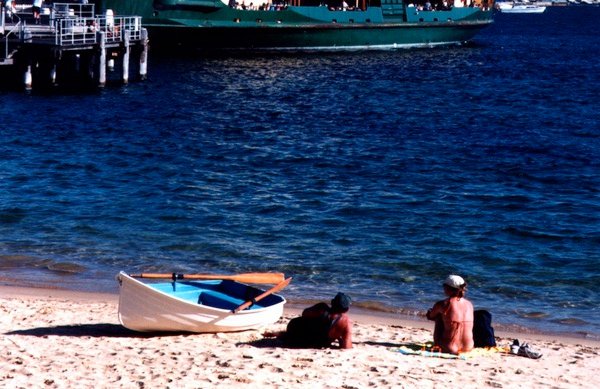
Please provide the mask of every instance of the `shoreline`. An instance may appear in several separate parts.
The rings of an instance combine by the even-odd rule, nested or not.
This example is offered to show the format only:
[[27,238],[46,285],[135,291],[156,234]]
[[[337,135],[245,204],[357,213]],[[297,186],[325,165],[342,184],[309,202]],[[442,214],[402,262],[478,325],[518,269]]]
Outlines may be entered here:
[[[594,331],[597,326],[588,324],[596,323],[596,319],[591,322],[583,321],[580,327],[575,319],[570,323],[561,323],[554,320],[538,319],[525,319],[515,312],[504,312],[497,314],[492,307],[479,306],[478,309],[488,309],[492,315],[492,326],[496,332],[518,334],[554,337],[563,337],[595,341],[600,342],[600,332]],[[11,287],[72,291],[76,293],[94,293],[118,295],[118,286],[113,277],[91,278],[78,277],[74,274],[65,275],[52,273],[52,278],[46,272],[42,272],[36,277],[19,278],[19,274],[10,273],[0,276],[0,287]],[[412,306],[402,306],[390,305],[380,301],[355,301],[352,308],[353,312],[362,312],[370,316],[386,318],[414,323],[420,326],[425,326],[429,324],[425,317],[426,305]],[[286,307],[306,307],[328,299],[318,298],[291,297],[286,296],[287,302]],[[437,300],[438,296],[431,300],[430,304]],[[23,275],[30,275],[29,270]]]
[[[16,287],[0,285],[0,300],[10,298],[37,299],[65,299],[77,303],[93,302],[115,304],[115,310],[114,314],[116,320],[119,295],[115,293],[80,291],[59,288],[53,289],[45,287]],[[433,332],[433,322],[413,316],[398,314],[355,307],[351,309],[350,315],[353,321],[358,323],[372,325],[398,326],[416,328]],[[517,339],[526,337],[533,340],[547,341],[558,340],[574,344],[583,344],[600,346],[600,340],[588,337],[562,333],[544,331],[527,328],[513,329],[506,329],[504,325],[496,323],[491,323],[497,338],[510,338]],[[288,302],[284,309],[284,316],[297,316],[301,314],[302,310],[311,304],[292,302]]]

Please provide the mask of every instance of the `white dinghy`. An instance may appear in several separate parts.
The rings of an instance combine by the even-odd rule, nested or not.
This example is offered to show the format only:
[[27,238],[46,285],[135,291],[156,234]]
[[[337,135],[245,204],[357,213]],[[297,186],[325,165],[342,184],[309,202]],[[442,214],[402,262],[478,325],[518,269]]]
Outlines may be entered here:
[[[285,279],[281,273],[255,273],[233,276],[189,275],[173,274],[171,282],[143,282],[121,271],[117,276],[120,288],[118,317],[122,325],[131,330],[146,332],[162,331],[207,333],[240,331],[259,328],[275,322],[281,317],[286,300],[281,296],[274,293],[282,289],[289,284],[291,278]],[[245,284],[236,280],[248,280],[245,282],[270,283],[278,282],[276,286],[266,291]],[[169,275],[157,274],[134,275],[138,278],[168,278]],[[255,276],[268,276],[259,279]]]

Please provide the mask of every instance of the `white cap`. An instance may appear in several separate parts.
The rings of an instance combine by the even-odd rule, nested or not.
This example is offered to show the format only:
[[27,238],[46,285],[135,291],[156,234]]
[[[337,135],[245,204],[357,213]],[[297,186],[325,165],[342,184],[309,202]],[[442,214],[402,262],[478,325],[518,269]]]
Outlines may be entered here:
[[444,282],[444,285],[446,285],[453,288],[458,289],[465,285],[465,282],[463,278],[457,275],[449,275]]

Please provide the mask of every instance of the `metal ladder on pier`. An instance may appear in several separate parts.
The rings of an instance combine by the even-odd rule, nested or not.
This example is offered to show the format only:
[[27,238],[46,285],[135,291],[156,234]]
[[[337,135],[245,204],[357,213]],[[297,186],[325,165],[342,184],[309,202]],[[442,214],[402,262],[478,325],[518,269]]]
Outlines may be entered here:
[[2,35],[2,49],[0,53],[0,66],[5,65],[14,65],[13,56],[17,49],[13,44],[13,41],[18,39],[18,33],[20,29],[22,22],[17,14],[12,14],[12,20],[16,19],[18,23],[7,26],[6,21],[6,13],[4,9],[1,10],[0,25],[0,32]]

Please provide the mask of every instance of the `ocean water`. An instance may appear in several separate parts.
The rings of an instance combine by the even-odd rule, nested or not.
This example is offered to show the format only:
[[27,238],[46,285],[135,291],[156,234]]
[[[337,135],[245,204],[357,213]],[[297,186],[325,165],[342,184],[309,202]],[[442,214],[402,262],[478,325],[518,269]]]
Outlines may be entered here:
[[441,282],[449,272],[461,274],[469,283],[468,295],[476,307],[491,310],[495,323],[507,327],[600,337],[600,122],[600,65],[596,54],[600,45],[600,7],[553,7],[541,15],[497,15],[495,25],[481,32],[471,46],[456,48],[325,54],[150,54],[148,80],[91,92],[0,92],[0,283],[117,292],[114,276],[119,271],[227,273],[280,270],[295,279],[283,293],[291,302],[330,298],[339,290],[351,295],[356,306],[419,316],[442,296]]

